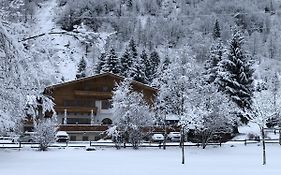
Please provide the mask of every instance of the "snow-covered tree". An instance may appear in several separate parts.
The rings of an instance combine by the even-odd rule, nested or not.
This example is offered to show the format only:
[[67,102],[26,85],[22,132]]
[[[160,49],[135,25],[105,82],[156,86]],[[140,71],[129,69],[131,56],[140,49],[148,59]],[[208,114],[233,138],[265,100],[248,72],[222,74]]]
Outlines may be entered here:
[[34,140],[39,143],[39,150],[44,151],[46,151],[49,145],[55,140],[56,126],[56,113],[54,109],[54,104],[52,100],[48,97],[44,95],[30,95],[32,96],[28,96],[26,106],[26,114],[27,116],[32,118],[34,129],[35,134],[34,135]]
[[95,74],[100,74],[103,66],[105,63],[106,53],[101,53],[101,54],[97,61],[96,62],[94,69]]
[[221,34],[220,29],[221,31],[220,27],[218,19],[217,21],[216,19],[213,31],[213,39],[215,40],[219,38],[221,38]]
[[112,110],[113,116],[114,120],[115,118],[114,124],[121,133],[122,131],[122,137],[131,143],[134,149],[138,149],[139,144],[145,135],[147,134],[145,128],[148,128],[152,126],[154,122],[154,118],[149,105],[145,101],[142,93],[135,92],[131,89],[129,80],[124,80],[113,92],[113,99],[112,97],[113,106]]
[[135,61],[137,61],[138,55],[137,48],[134,39],[132,38],[129,42],[128,46],[126,48],[124,53],[120,59],[121,65],[121,69],[122,75],[126,77],[130,77],[132,73],[132,68]]
[[252,61],[250,55],[245,51],[244,44],[244,37],[236,26],[233,30],[232,37],[229,42],[229,46],[226,54],[223,58],[219,63],[220,67],[219,74],[218,72],[219,78],[218,83],[221,90],[227,94],[240,108],[245,109],[249,109],[251,106],[253,90],[253,76],[254,70],[252,66]]
[[26,94],[31,94],[38,89],[42,87],[38,84],[40,77],[37,77],[33,66],[28,58],[26,53],[22,51],[22,47],[16,42],[12,39],[14,39],[6,30],[0,21],[0,105],[0,132],[13,131],[17,123],[20,123],[24,116],[24,111],[26,99]]
[[115,52],[115,49],[111,48],[107,54],[106,58],[105,59],[105,64],[102,65],[101,73],[108,72],[114,73],[115,74],[119,74],[121,71],[120,62]]
[[123,77],[128,77],[130,74],[131,66],[132,68],[133,61],[129,53],[129,49],[128,51],[127,47],[124,53],[121,57],[120,59],[121,65],[121,75],[125,76]]
[[77,69],[76,79],[80,79],[81,78],[86,77],[86,70],[87,64],[84,58],[85,57],[82,57],[78,65],[78,71]]
[[275,116],[273,116],[272,120],[278,124],[279,130],[279,144],[281,145],[281,115],[280,117],[281,112],[279,108],[279,107],[281,104],[281,102],[279,98],[281,90],[281,85],[280,78],[277,72],[275,72],[272,81],[272,85],[273,83],[271,90],[273,94],[273,103],[275,112]]
[[111,127],[106,131],[106,132],[108,136],[109,136],[113,139],[112,140],[115,144],[116,149],[121,149],[121,146],[123,142],[123,139],[121,131],[118,130],[116,125]]
[[145,73],[149,82],[152,82],[155,77],[156,79],[157,74],[157,71],[159,67],[160,62],[160,58],[158,52],[156,51],[152,51],[150,54],[149,60],[145,62],[145,69],[146,67]]
[[214,136],[217,134],[232,133],[233,125],[237,122],[237,118],[235,114],[238,110],[236,105],[230,100],[222,92],[218,92],[217,87],[213,84],[202,84],[202,86],[199,86],[191,98],[189,107],[190,113],[196,116],[196,120],[192,120],[195,124],[194,130],[196,134],[200,138],[202,145],[203,149],[206,147],[210,139],[214,139]]
[[258,125],[260,129],[262,140],[262,154],[263,159],[262,161],[264,166],[266,163],[266,157],[265,138],[265,132],[264,130],[268,121],[269,120],[273,117],[276,116],[276,108],[274,102],[274,94],[269,90],[263,90],[259,92],[257,90],[254,94],[254,96],[252,106],[252,108],[249,114],[248,115],[250,120]]
[[218,40],[215,40],[211,47],[209,53],[210,51],[209,56],[206,62],[205,63],[205,67],[206,71],[205,74],[206,80],[208,83],[212,83],[216,81],[218,79],[219,63],[222,59],[223,55],[225,51],[224,46],[220,38],[216,39]]
[[141,54],[139,58],[133,63],[131,75],[130,77],[131,77],[135,80],[143,83],[147,83],[147,78],[145,72],[145,63],[144,65],[145,59],[145,53]]
[[[182,59],[178,59],[170,64],[166,70],[162,74],[157,83],[159,84],[159,91],[156,102],[156,110],[157,118],[165,122],[167,115],[174,115],[178,117],[180,121],[181,131],[182,138],[181,145],[183,145],[184,141],[184,137],[185,133],[189,130],[193,121],[193,116],[189,116],[189,112],[187,107],[189,103],[189,99],[195,87],[195,82],[197,75],[198,68],[194,62],[186,62]],[[184,164],[184,146],[182,146],[182,163]]]
[[50,118],[42,118],[34,121],[34,141],[38,143],[39,143],[39,150],[42,151],[46,151],[47,149],[50,145],[52,143],[55,141],[56,127],[56,121],[54,117]]

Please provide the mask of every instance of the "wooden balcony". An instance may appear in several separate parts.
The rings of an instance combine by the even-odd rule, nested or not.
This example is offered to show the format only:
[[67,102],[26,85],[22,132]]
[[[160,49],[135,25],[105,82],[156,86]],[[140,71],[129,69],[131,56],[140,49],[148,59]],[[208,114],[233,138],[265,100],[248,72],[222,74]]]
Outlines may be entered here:
[[80,96],[87,96],[96,97],[111,98],[113,94],[111,93],[113,92],[105,92],[91,91],[87,91],[75,90],[74,93],[75,95]]
[[80,124],[69,124],[65,125],[61,125],[59,126],[59,130],[66,131],[96,131],[101,132],[106,131],[109,127],[109,125],[96,125]]
[[75,107],[70,106],[66,107],[62,106],[55,106],[56,113],[57,112],[64,112],[65,108],[67,111],[68,112],[75,112],[80,113],[78,112],[85,113],[90,113],[91,111],[92,109],[95,114],[97,112],[97,108],[95,107],[79,107],[73,106]]

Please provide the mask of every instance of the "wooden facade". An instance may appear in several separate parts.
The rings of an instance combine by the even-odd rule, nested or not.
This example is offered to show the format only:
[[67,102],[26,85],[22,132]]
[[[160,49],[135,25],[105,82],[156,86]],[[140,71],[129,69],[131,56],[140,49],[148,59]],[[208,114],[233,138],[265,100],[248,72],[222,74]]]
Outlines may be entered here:
[[[58,121],[60,126],[60,130],[66,131],[70,134],[71,140],[93,140],[102,132],[106,130],[113,120],[111,110],[110,111],[111,104],[112,92],[118,82],[119,83],[125,78],[111,73],[105,73],[98,75],[80,79],[46,87],[43,94],[53,97],[55,105],[55,109],[58,115]],[[132,89],[138,92],[142,92],[146,101],[151,105],[153,105],[154,99],[158,90],[156,89],[136,81],[132,81]]]

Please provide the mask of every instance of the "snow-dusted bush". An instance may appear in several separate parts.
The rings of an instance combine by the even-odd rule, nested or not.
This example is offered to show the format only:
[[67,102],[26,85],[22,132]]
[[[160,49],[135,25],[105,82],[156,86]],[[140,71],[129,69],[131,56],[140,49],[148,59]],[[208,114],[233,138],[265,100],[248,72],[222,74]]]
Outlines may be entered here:
[[54,104],[52,100],[48,97],[40,94],[40,95],[35,96],[37,95],[28,96],[28,99],[26,105],[27,115],[33,119],[34,129],[35,134],[34,135],[34,141],[39,143],[39,150],[46,151],[49,145],[53,142],[55,138],[56,126],[56,113],[54,109]]
[[34,123],[34,141],[38,143],[39,143],[39,150],[42,151],[46,151],[50,144],[55,141],[56,127],[56,123],[55,118],[45,118],[37,120]]
[[112,140],[115,144],[116,149],[120,149],[121,147],[122,142],[123,142],[122,134],[118,129],[117,131],[117,126],[112,126],[114,127],[110,127],[106,132],[108,136],[111,136]]

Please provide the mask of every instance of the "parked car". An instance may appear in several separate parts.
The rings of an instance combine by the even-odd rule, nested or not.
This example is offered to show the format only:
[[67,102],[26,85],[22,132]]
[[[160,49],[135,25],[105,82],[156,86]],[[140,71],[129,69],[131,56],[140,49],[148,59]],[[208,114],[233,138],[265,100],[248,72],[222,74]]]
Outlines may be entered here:
[[68,142],[69,140],[69,134],[68,136],[67,132],[63,131],[58,131],[55,136],[56,142]]
[[21,135],[20,136],[17,141],[20,142],[34,142],[34,132],[26,132]]
[[15,139],[11,137],[1,136],[0,139],[0,143],[15,143]]
[[167,137],[168,137],[168,139],[174,142],[179,142],[181,138],[181,134],[178,132],[170,132]]
[[164,141],[164,137],[163,134],[153,134],[151,138],[152,141],[156,142],[160,142]]

